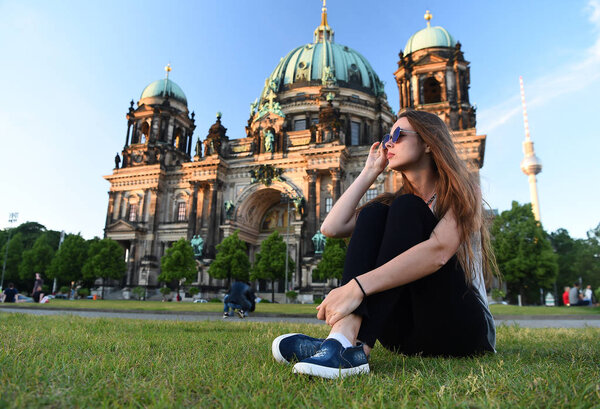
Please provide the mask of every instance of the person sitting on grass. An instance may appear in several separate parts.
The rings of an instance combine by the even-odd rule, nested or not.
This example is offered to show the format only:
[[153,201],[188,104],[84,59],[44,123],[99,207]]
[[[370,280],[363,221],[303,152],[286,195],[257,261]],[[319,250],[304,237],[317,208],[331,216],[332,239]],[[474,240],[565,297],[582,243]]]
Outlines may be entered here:
[[248,312],[253,312],[255,309],[255,295],[250,285],[242,281],[236,281],[231,286],[224,299],[224,311],[223,318],[232,317],[235,310],[239,317],[243,318],[247,317]]
[[8,288],[4,289],[3,293],[2,294],[2,302],[11,303],[19,302],[18,301],[18,290],[15,288],[13,283],[11,282],[12,283],[8,283]]
[[586,300],[583,299],[583,296],[580,290],[580,284],[579,282],[575,282],[572,287],[569,294],[569,298],[570,306],[586,306],[590,304],[590,302]]
[[44,295],[43,291],[42,286],[38,285],[35,289],[32,295],[32,297],[35,303],[48,303],[49,301],[49,297],[45,295]]
[[[370,372],[368,357],[377,340],[387,349],[402,354],[432,356],[468,356],[495,351],[495,324],[487,304],[486,285],[497,269],[485,223],[481,194],[476,178],[457,155],[449,130],[441,118],[426,112],[410,110],[400,114],[389,135],[372,145],[362,172],[335,204],[321,226],[321,232],[328,237],[351,237],[347,252],[341,286],[331,291],[317,308],[317,316],[331,327],[327,339],[313,338],[303,334],[287,334],[277,337],[272,344],[272,353],[277,361],[285,363],[297,361],[292,372],[328,378],[334,378]],[[357,209],[359,202],[387,166],[401,174],[404,186],[395,193],[384,193]]]

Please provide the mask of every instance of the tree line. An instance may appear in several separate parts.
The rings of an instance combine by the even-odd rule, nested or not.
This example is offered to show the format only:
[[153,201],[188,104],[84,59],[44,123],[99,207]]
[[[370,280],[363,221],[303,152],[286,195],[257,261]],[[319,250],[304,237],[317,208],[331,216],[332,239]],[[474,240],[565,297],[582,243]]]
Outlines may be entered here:
[[[524,304],[541,304],[540,290],[559,295],[564,287],[579,281],[596,289],[596,297],[600,296],[600,225],[589,231],[584,239],[572,238],[565,228],[548,234],[534,218],[530,204],[520,204],[513,201],[510,209],[494,216],[490,228],[492,243],[501,275],[500,279],[506,286],[506,298],[514,304],[519,294]],[[0,230],[1,258],[7,253],[5,281],[28,288],[36,271],[51,279],[56,278],[60,285],[76,281],[89,288],[97,278],[123,279],[126,268],[122,246],[110,239],[84,239],[78,234],[67,234],[59,250],[60,233],[33,222],[27,222],[13,229],[10,240],[8,229]],[[246,243],[241,240],[237,231],[217,245],[217,254],[207,273],[215,279],[234,279],[246,281],[265,280],[270,281],[274,299],[274,282],[285,277],[286,244],[276,230],[262,242],[253,264],[249,260]],[[161,260],[161,273],[158,280],[178,289],[182,282],[191,283],[197,278],[198,268],[190,243],[183,238],[169,247]],[[335,239],[327,238],[322,258],[313,274],[313,281],[322,281],[332,278],[341,279],[347,248],[347,239]],[[291,280],[296,264],[288,254],[288,273]]]
[[[123,248],[115,241],[107,238],[103,239],[96,237],[90,240],[86,240],[79,234],[66,234],[60,243],[61,233],[57,231],[47,229],[42,225],[36,222],[26,222],[12,229],[0,230],[0,258],[2,265],[6,261],[4,276],[4,287],[12,281],[18,289],[27,289],[32,285],[35,273],[39,273],[45,278],[52,280],[56,279],[58,287],[70,286],[71,282],[75,282],[86,288],[92,287],[96,279],[122,279],[126,271]],[[45,291],[52,290],[48,287]]]

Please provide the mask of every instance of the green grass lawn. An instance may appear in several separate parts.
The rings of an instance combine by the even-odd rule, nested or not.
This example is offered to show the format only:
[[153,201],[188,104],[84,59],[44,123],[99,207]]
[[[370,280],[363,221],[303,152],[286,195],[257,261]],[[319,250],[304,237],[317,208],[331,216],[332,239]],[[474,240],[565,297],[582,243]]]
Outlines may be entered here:
[[[37,308],[65,308],[114,310],[175,312],[220,312],[224,309],[222,303],[212,303],[196,304],[189,302],[170,302],[123,300],[60,300],[56,299],[47,304],[22,303],[14,304],[0,304],[0,307]],[[600,314],[600,307],[538,307],[532,306],[521,307],[510,305],[502,305],[497,304],[489,306],[493,315],[579,315]],[[273,314],[316,315],[315,304],[281,304],[259,303],[257,307],[256,313]]]
[[288,332],[305,332],[317,336],[325,336],[325,325],[257,323],[236,321],[177,322],[55,316],[38,317],[21,314],[0,314],[0,408],[50,407],[54,408],[123,407],[273,408],[452,407],[503,407],[546,408],[566,407],[587,408],[600,406],[600,329],[528,329],[502,326],[498,330],[497,354],[461,359],[409,357],[390,353],[377,345],[372,354],[370,375],[332,381],[293,375],[290,367],[276,363],[271,357],[270,344],[275,336]]

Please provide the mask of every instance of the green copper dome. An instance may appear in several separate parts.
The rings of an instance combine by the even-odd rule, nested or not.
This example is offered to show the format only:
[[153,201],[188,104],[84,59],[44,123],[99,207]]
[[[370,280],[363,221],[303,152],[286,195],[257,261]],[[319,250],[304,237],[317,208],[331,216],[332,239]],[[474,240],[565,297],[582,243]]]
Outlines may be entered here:
[[187,105],[187,99],[184,93],[180,87],[175,83],[171,80],[167,79],[162,79],[153,82],[146,87],[143,91],[141,95],[140,99],[156,97],[164,97],[168,96],[173,99],[177,100]]
[[328,70],[333,80],[340,86],[360,89],[376,96],[383,92],[383,84],[365,57],[356,51],[346,46],[327,41],[311,43],[296,48],[281,59],[268,80],[268,84],[273,84],[276,93],[293,85],[320,85]]
[[429,26],[412,35],[407,42],[404,51],[404,55],[407,55],[418,50],[435,47],[448,47],[453,48],[457,43],[447,30],[439,26],[433,27]]

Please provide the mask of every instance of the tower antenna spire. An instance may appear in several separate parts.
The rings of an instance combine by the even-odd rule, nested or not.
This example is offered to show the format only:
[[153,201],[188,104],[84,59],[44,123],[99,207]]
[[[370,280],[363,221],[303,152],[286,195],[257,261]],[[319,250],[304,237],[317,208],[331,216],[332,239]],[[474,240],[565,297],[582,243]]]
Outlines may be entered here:
[[520,87],[525,133],[525,140],[523,143],[523,148],[525,156],[521,163],[521,170],[528,176],[529,180],[530,194],[532,210],[535,218],[539,223],[541,219],[538,196],[536,175],[541,172],[542,168],[541,161],[536,156],[534,150],[533,141],[531,140],[528,121],[524,88],[522,76],[519,77]]

